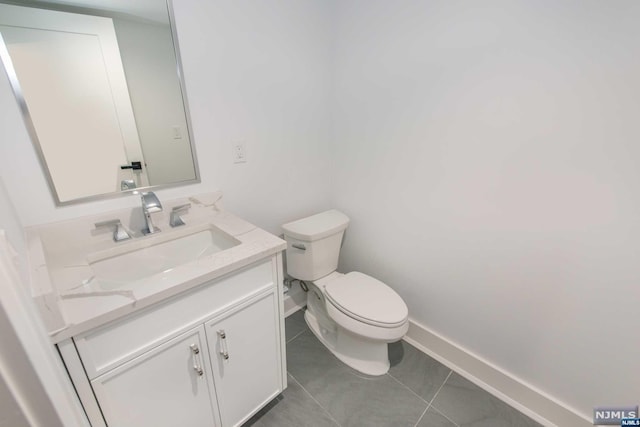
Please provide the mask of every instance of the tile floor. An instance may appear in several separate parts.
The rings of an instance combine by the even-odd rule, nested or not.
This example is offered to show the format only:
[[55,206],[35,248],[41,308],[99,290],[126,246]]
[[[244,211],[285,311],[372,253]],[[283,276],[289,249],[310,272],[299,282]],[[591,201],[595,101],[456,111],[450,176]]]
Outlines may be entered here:
[[245,426],[264,427],[322,427],[326,426],[399,427],[446,427],[463,426],[486,427],[531,427],[540,425],[410,345],[403,341],[391,344],[389,349],[391,365],[389,373],[378,377],[369,377],[348,367],[337,359],[317,340],[304,321],[302,310],[286,319],[288,387],[284,392],[246,423]]

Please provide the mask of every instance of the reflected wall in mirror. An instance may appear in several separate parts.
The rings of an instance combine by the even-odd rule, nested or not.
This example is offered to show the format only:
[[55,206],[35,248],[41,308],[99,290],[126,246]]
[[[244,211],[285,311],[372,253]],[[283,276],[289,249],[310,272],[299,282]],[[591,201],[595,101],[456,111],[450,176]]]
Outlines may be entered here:
[[112,196],[123,192],[199,181],[198,168],[192,141],[189,121],[168,5],[164,0],[127,1],[123,0],[49,0],[28,2],[0,2],[0,34],[4,44],[0,45],[0,54],[57,204],[62,205]]

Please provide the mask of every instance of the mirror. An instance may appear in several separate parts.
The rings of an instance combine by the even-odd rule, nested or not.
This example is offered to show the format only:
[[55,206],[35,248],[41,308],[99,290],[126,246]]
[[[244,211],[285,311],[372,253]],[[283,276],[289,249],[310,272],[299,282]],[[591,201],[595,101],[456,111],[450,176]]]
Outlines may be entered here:
[[178,52],[169,4],[162,0],[42,0],[40,1],[0,2],[0,55],[57,205],[64,205],[103,198],[134,191],[200,181],[179,61]]

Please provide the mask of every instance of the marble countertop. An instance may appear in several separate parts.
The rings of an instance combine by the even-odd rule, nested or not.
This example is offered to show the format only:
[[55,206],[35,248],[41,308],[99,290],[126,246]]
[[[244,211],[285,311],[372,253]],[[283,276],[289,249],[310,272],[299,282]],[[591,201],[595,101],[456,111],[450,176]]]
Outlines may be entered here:
[[[163,202],[164,211],[153,215],[154,222],[162,231],[153,235],[144,236],[139,232],[143,227],[143,218],[140,208],[123,210],[56,223],[26,228],[30,262],[31,293],[39,308],[46,327],[54,343],[85,332],[159,302],[284,250],[286,242],[224,210],[220,204],[221,192]],[[97,253],[115,255],[160,244],[173,239],[210,229],[222,232],[234,240],[235,246],[210,254],[205,254],[185,263],[153,275],[128,282],[105,284],[96,274],[90,263]],[[106,229],[95,230],[94,223],[118,218],[134,238],[121,242],[113,242],[112,230]],[[172,207],[191,202],[191,209],[181,216],[187,225],[174,228],[169,226],[169,217]]]

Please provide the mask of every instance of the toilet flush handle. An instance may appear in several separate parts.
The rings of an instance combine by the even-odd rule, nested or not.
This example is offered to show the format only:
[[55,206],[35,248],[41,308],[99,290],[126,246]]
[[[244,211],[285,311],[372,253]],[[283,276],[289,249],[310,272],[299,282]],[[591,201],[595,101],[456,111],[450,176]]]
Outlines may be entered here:
[[294,243],[292,245],[293,248],[305,251],[306,249],[305,245],[304,244],[300,244]]

